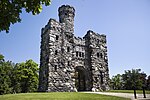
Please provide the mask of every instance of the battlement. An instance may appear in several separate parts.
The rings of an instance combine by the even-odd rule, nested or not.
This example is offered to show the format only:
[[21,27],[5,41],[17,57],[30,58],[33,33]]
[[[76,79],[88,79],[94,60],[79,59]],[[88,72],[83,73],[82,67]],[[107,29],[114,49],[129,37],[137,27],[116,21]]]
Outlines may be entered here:
[[66,5],[62,5],[61,8],[60,6],[58,10],[59,14],[59,21],[60,23],[64,23],[65,25],[65,32],[69,34],[73,34],[74,32],[74,24],[75,10],[72,6]]
[[75,16],[75,11],[74,7],[73,7],[69,5],[61,5],[63,6],[59,7],[58,12],[59,12],[59,16],[60,16],[64,13],[68,14],[66,13],[72,13],[73,17]]

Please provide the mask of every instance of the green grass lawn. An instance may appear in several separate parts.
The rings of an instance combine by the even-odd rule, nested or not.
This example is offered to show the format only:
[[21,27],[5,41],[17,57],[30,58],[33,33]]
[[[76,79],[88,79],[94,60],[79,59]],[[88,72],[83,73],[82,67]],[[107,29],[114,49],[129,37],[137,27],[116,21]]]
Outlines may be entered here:
[[[110,92],[123,93],[134,93],[134,90],[111,90],[106,92]],[[136,93],[141,94],[143,94],[143,90],[136,90]],[[145,92],[146,94],[150,94],[150,91],[146,90]]]
[[49,93],[26,93],[16,94],[12,94],[0,95],[0,100],[129,100],[131,99],[116,97],[112,96],[108,96],[97,94],[84,93],[68,92],[53,92]]

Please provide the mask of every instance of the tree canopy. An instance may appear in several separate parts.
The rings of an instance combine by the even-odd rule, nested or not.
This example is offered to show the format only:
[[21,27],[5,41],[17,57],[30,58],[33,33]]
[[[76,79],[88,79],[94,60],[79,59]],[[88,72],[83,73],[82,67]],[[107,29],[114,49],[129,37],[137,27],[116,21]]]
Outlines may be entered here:
[[147,81],[147,87],[150,91],[150,76],[149,74]]
[[46,7],[47,6],[51,4],[51,0],[0,0],[0,32],[2,31],[6,31],[7,33],[9,32],[9,28],[11,24],[14,24],[18,22],[21,22],[20,13],[22,13],[22,9],[24,8],[27,13],[32,12],[33,15],[39,14],[42,10],[42,6],[44,3]]
[[9,93],[12,91],[11,84],[12,73],[10,72],[12,72],[12,68],[13,64],[9,61],[5,62],[6,61],[2,61],[1,63],[0,61],[0,94],[4,94]]
[[120,74],[116,74],[118,75],[113,76],[111,81],[111,85],[113,89],[118,90],[122,88],[121,85],[122,87],[122,78]]
[[112,77],[111,82],[111,88],[116,90],[120,89],[131,90],[135,89],[139,89],[139,90],[143,88],[143,87],[148,90],[150,89],[150,83],[149,79],[150,81],[150,77],[149,75],[147,80],[146,77],[147,77],[146,73],[142,72],[141,73],[141,69],[133,69],[131,70],[125,70],[125,73],[121,75],[119,74],[116,75]]
[[16,92],[20,92],[24,93],[28,92],[37,91],[38,85],[38,65],[32,60],[27,60],[24,64],[24,62],[17,64],[16,65],[14,68],[13,75],[14,73],[13,80],[13,91]]
[[128,70],[124,72],[126,73],[122,75],[124,83],[124,88],[129,90],[130,89],[135,89],[133,88],[142,89],[142,80],[140,79],[141,75],[140,73],[141,69],[131,69],[133,70]]
[[16,64],[10,61],[5,61],[4,56],[0,54],[0,94],[15,93],[19,93],[32,92],[37,91],[38,85],[38,64],[37,64],[32,60],[31,59],[26,61],[27,62],[18,63]]

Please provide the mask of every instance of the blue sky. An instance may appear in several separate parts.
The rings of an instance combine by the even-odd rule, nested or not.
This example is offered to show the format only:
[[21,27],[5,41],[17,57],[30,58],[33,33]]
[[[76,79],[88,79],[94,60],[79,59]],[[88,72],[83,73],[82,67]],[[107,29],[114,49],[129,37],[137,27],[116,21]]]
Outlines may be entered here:
[[54,19],[58,20],[58,9],[61,5],[66,4],[73,5],[76,11],[75,14],[75,35],[82,37],[85,35],[88,30],[92,30],[98,33],[103,33],[107,35],[107,40],[108,52],[110,76],[116,75],[116,74],[120,73],[120,74],[124,73],[124,70],[129,70],[133,68],[139,68],[150,76],[150,17],[150,0],[53,0],[50,6],[46,7],[43,6],[43,11],[38,15],[34,16],[30,13],[26,13],[25,11],[21,14],[22,22],[11,26],[9,35],[2,31],[0,34],[0,53],[4,55],[6,60],[10,60],[16,63],[25,61],[29,59],[32,59],[39,64],[40,60],[40,54],[41,28],[45,26],[50,18],[54,18]]

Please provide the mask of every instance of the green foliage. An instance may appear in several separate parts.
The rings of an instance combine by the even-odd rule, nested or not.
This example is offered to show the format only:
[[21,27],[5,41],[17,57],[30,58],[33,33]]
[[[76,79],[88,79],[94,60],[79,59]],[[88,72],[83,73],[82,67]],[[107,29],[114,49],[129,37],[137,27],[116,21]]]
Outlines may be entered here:
[[32,92],[37,91],[38,83],[38,64],[37,64],[32,60],[27,60],[24,64],[24,62],[16,64],[12,63],[11,61],[7,61],[7,63],[4,59],[4,56],[2,55],[0,55],[0,94],[14,93],[27,92]]
[[0,54],[0,62],[3,62],[4,60],[4,56]]
[[122,82],[123,84],[122,79],[122,78],[120,74],[116,74],[118,75],[112,77],[111,82],[111,86],[113,89],[118,90],[122,88]]
[[139,89],[139,90],[143,88],[144,86],[146,90],[147,89],[149,89],[145,86],[147,86],[147,82],[146,77],[147,75],[144,73],[139,72],[142,70],[140,69],[133,69],[131,70],[126,70],[124,74],[120,75],[121,74],[117,74],[117,75],[112,77],[111,81],[111,85],[112,89],[118,90],[123,89],[128,90]]
[[12,62],[8,61],[6,62],[4,61],[4,57],[5,56],[1,55],[0,56],[2,59],[0,61],[0,94],[2,94],[11,93],[12,89],[11,87],[11,83],[12,73],[11,74],[13,67],[13,66]]
[[97,94],[84,93],[68,92],[53,92],[49,93],[30,93],[22,94],[24,93],[15,95],[10,94],[2,96],[0,96],[0,100],[9,100],[7,99],[12,100],[130,100],[130,99],[118,97],[113,96],[109,96]]
[[0,32],[5,30],[8,34],[9,30],[9,28],[11,24],[14,24],[18,22],[21,22],[20,13],[22,13],[22,11],[23,7],[26,11],[26,12],[30,13],[28,12],[32,12],[33,15],[38,14],[42,11],[42,6],[44,3],[46,7],[47,6],[51,4],[51,0],[0,0]]
[[142,84],[143,86],[142,81],[140,78],[141,76],[140,70],[141,72],[141,69],[131,69],[133,70],[128,70],[124,72],[126,73],[122,75],[122,76],[124,83],[124,89],[130,90],[131,89],[135,89],[133,88],[138,89],[142,89]]
[[150,76],[149,74],[147,81],[147,85],[146,85],[149,91],[150,89]]
[[38,65],[32,60],[28,60],[24,63],[16,64],[14,72],[14,76],[13,85],[14,83],[13,87],[14,85],[13,89],[14,87],[14,92],[21,92],[25,93],[26,92],[30,92],[37,91],[38,83]]

